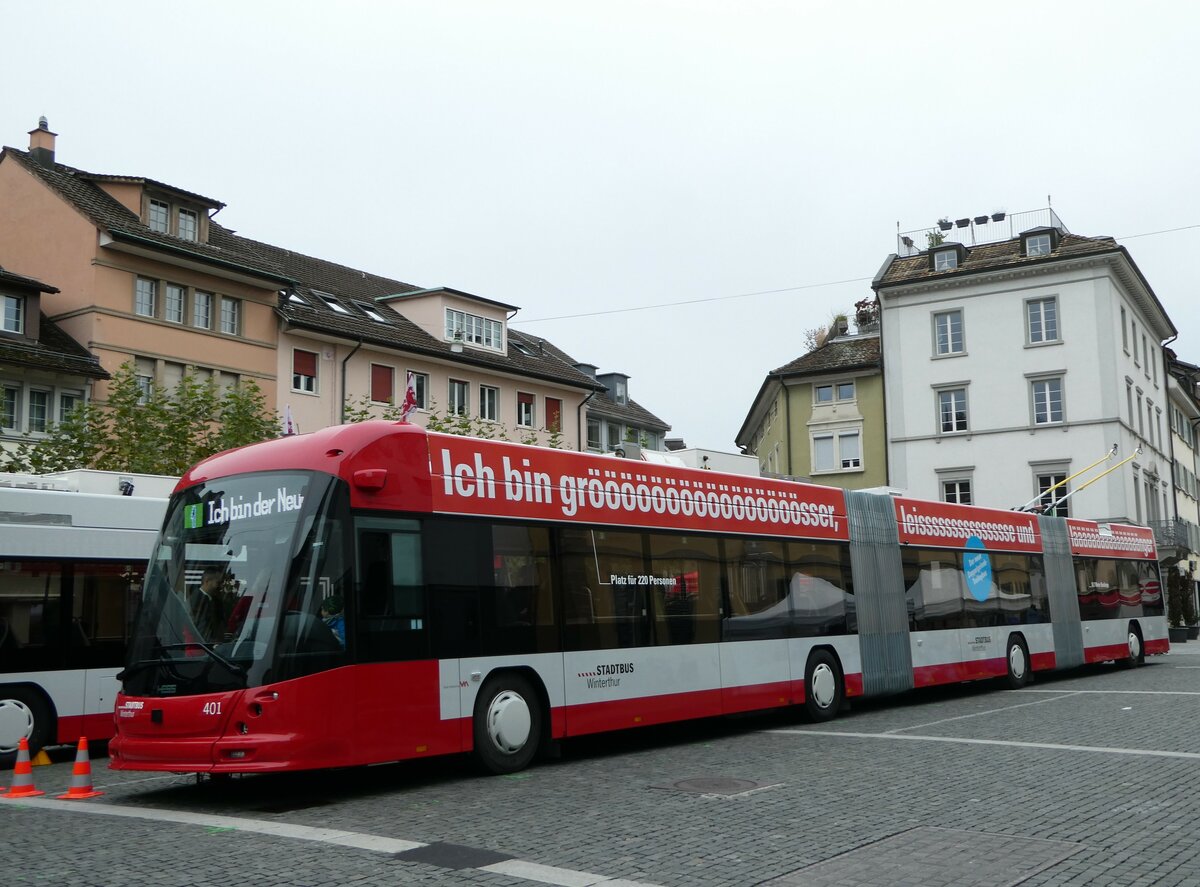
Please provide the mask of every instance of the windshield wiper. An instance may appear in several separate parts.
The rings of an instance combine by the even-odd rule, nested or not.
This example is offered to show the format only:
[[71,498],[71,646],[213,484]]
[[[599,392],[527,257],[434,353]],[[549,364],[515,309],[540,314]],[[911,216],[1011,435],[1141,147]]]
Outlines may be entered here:
[[246,668],[232,661],[217,651],[213,645],[200,641],[191,641],[178,643],[164,644],[159,647],[164,651],[197,647],[202,649],[218,662],[234,674],[240,676],[245,676]]
[[128,678],[147,669],[163,664],[163,660],[160,658],[151,660],[143,660],[129,665],[123,669],[115,676],[117,680],[123,682]]

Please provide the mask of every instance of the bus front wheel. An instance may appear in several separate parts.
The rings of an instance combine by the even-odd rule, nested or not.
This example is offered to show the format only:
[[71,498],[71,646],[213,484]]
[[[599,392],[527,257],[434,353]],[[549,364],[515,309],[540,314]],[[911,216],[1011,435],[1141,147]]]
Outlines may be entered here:
[[1128,668],[1137,668],[1145,662],[1145,653],[1141,635],[1137,626],[1132,623],[1128,626],[1127,635],[1128,657],[1119,661],[1122,666]]
[[827,651],[818,649],[812,652],[808,660],[805,681],[805,706],[808,716],[814,721],[822,722],[830,720],[835,717],[839,710],[843,699],[843,686],[841,672],[834,656]]
[[51,739],[51,715],[39,692],[24,686],[0,687],[0,766],[10,767],[15,763],[20,738],[28,739],[30,756],[36,755]]
[[474,753],[477,761],[485,770],[494,774],[508,774],[524,769],[535,757],[541,740],[543,713],[539,696],[529,680],[518,674],[503,674],[489,679],[482,687],[476,701],[474,716]]

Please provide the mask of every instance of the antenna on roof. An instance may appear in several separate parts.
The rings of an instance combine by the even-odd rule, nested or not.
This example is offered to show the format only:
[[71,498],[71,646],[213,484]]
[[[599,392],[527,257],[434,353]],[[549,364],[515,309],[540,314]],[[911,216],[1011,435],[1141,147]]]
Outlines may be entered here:
[[1050,207],[1052,206],[1051,195],[1047,194],[1047,206]]

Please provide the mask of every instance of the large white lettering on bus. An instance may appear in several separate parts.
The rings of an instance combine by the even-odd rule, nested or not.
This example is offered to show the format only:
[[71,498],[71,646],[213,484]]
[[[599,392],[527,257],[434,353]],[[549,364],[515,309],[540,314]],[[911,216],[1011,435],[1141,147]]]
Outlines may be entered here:
[[1036,518],[1031,514],[929,501],[895,499],[894,504],[900,543],[945,547],[964,547],[972,537],[978,539],[986,549],[1032,552],[1041,552],[1041,540]]
[[841,540],[849,539],[843,492],[838,489],[689,469],[540,448],[430,434],[434,509],[441,512],[683,529],[714,530]]
[[1072,553],[1080,556],[1127,558],[1155,558],[1156,552],[1153,531],[1145,527],[1115,524],[1102,524],[1074,519],[1067,519],[1068,531]]

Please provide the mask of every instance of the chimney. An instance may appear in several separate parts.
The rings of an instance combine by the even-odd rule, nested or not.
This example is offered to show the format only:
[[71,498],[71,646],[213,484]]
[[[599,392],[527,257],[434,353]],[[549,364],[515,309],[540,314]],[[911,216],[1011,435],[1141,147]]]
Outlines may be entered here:
[[56,133],[49,131],[47,118],[43,115],[39,120],[37,128],[29,132],[30,137],[29,152],[38,163],[47,168],[52,168],[55,163],[55,145]]

